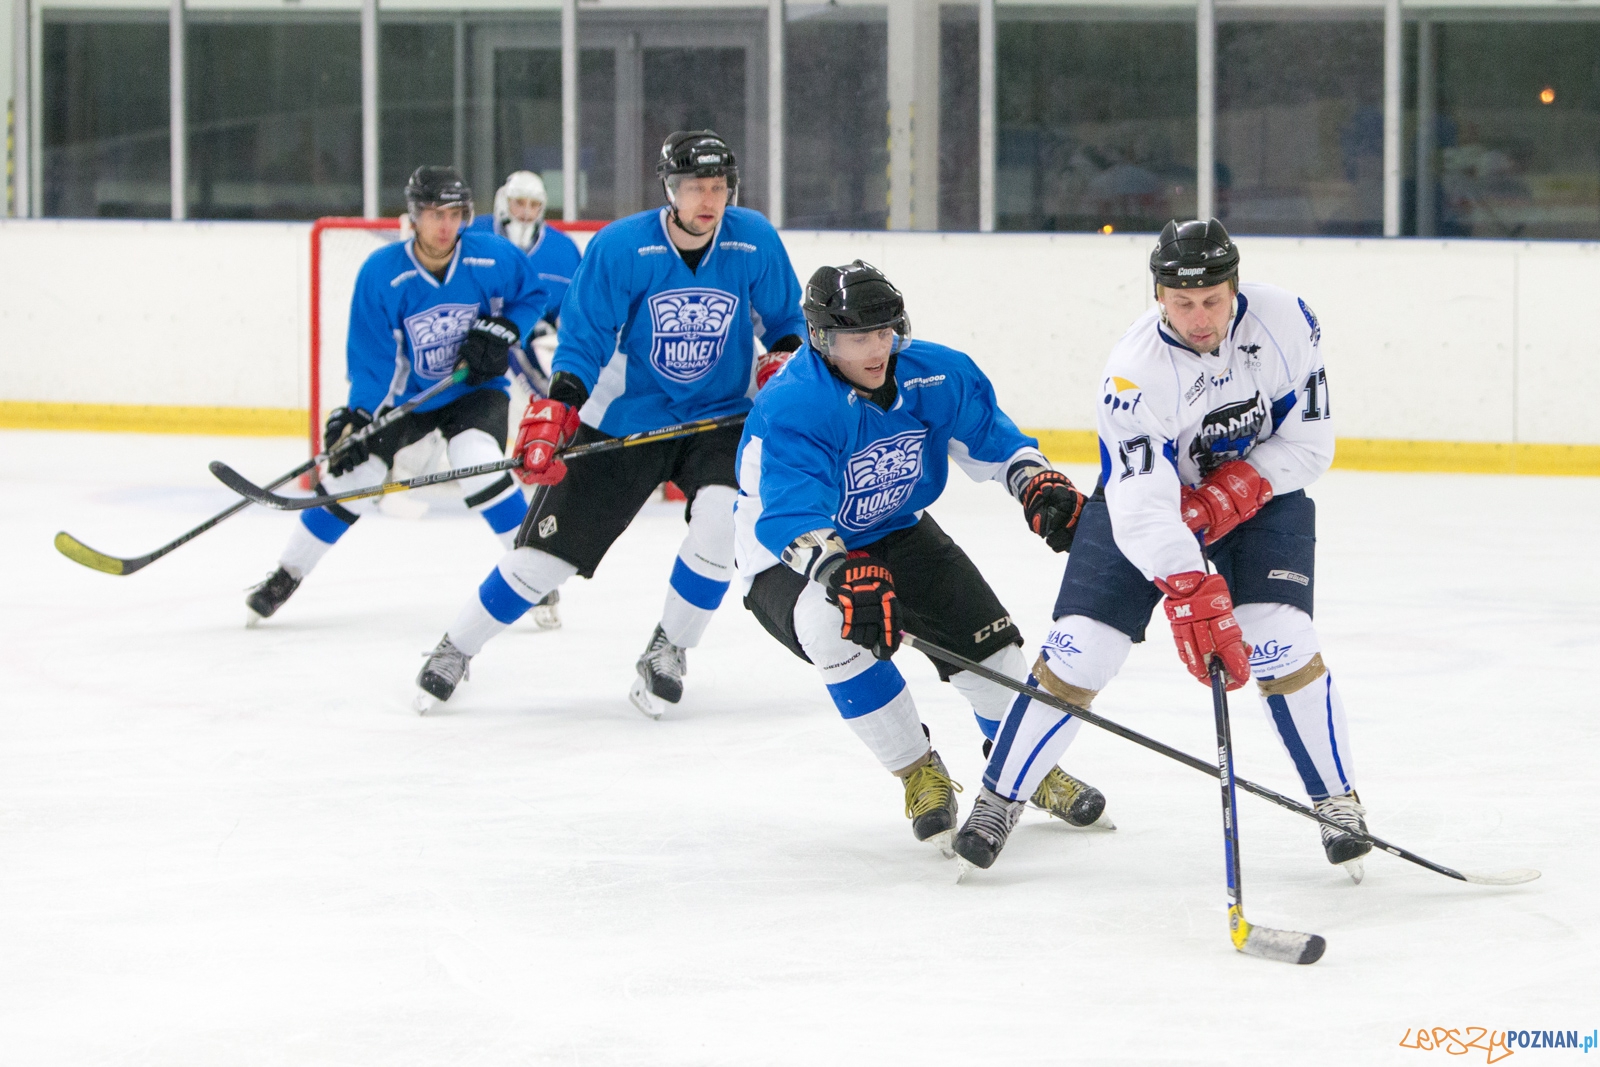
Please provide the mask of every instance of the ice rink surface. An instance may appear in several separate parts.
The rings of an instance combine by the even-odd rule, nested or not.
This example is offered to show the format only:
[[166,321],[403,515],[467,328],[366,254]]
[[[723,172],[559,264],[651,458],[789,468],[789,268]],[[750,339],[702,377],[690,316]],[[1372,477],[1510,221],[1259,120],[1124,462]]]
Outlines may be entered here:
[[[841,722],[812,670],[775,644],[731,595],[689,664],[685,702],[654,723],[626,701],[634,663],[655,623],[683,523],[681,505],[649,504],[592,580],[567,584],[559,633],[519,624],[487,648],[451,704],[423,719],[408,706],[420,661],[500,554],[486,527],[443,494],[424,518],[363,520],[273,620],[246,631],[241,594],[271,568],[294,519],[255,508],[132,577],[111,577],[71,564],[50,546],[58,528],[112,554],[147,552],[231,501],[204,469],[216,457],[263,481],[302,458],[296,440],[0,433],[5,679],[0,725],[0,1062],[23,1066],[806,1064],[1418,1064],[1488,1060],[1399,1046],[1415,1027],[1582,1030],[1600,1026],[1600,808],[1596,802],[1600,480],[1333,472],[1319,484],[1318,627],[1350,712],[1357,780],[1374,832],[1454,868],[1540,867],[1543,879],[1513,888],[1472,887],[1375,853],[1360,887],[1324,861],[1313,824],[1241,793],[1243,891],[1252,921],[1325,935],[1326,958],[1301,968],[1239,956],[1227,940],[1219,802],[1213,780],[1088,727],[1063,763],[1107,793],[1116,833],[1077,832],[1030,811],[995,868],[954,884],[955,865],[912,839],[898,787]],[[1062,569],[998,485],[974,486],[958,473],[934,514],[982,568],[1033,644],[1043,635]],[[1200,756],[1215,757],[1208,692],[1185,675],[1159,622],[1096,710]],[[981,780],[981,737],[964,703],[916,652],[896,657],[968,805]],[[1239,773],[1298,797],[1301,790],[1251,691],[1232,698]],[[1516,1050],[1511,1062],[1572,1059],[1572,1052]]]

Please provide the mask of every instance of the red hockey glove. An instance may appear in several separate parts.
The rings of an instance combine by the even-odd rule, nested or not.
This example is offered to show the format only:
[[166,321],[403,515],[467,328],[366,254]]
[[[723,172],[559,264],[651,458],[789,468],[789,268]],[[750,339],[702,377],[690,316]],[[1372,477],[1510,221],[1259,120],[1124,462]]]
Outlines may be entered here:
[[1226,583],[1220,575],[1192,571],[1172,575],[1165,579],[1156,579],[1155,584],[1167,597],[1164,605],[1179,655],[1189,672],[1204,684],[1209,684],[1209,664],[1213,654],[1221,658],[1226,674],[1226,688],[1231,691],[1243,687],[1250,678],[1250,646],[1243,641]]
[[756,358],[756,377],[757,389],[761,388],[785,366],[793,353],[780,351],[770,351],[759,354]]
[[525,484],[555,485],[565,476],[566,466],[556,453],[571,442],[577,433],[580,423],[577,409],[559,401],[547,399],[533,400],[520,423],[514,454],[522,459],[521,467],[512,469],[517,478]]
[[1235,460],[1224,464],[1202,480],[1198,487],[1184,490],[1181,499],[1181,516],[1191,532],[1198,534],[1204,531],[1204,542],[1207,546],[1216,542],[1253,516],[1272,499],[1272,488],[1248,462]]
[[899,613],[892,574],[886,562],[867,554],[853,552],[830,576],[827,585],[829,599],[840,607],[843,614],[842,636],[849,641],[870,649],[879,660],[888,660],[900,646]]
[[1029,528],[1037,535],[1044,539],[1053,552],[1064,552],[1070,549],[1085,500],[1083,495],[1064,474],[1048,469],[1035,475],[1025,485],[1019,497]]

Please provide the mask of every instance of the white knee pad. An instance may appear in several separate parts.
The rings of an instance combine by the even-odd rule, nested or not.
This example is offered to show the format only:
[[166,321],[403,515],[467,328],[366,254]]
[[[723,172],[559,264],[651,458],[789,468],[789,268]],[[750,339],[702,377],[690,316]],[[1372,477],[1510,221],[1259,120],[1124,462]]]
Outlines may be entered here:
[[[505,458],[503,449],[487,431],[475,428],[466,430],[449,439],[446,445],[447,457],[452,468],[478,465],[495,462]],[[471,497],[508,477],[502,471],[462,479],[457,483],[464,497]],[[477,505],[481,508],[516,491],[514,481],[491,501],[485,501]]]
[[[389,466],[378,455],[370,455],[362,463],[340,475],[323,478],[322,483],[327,492],[336,493],[379,485],[385,481],[389,474]],[[369,515],[375,513],[380,498],[375,497],[342,502],[339,506],[357,515]]]
[[1069,685],[1094,692],[1104,689],[1120,670],[1131,650],[1132,638],[1105,623],[1080,615],[1067,615],[1056,620],[1044,641],[1041,651],[1053,675]]
[[568,562],[536,548],[522,546],[507,553],[497,566],[501,576],[515,593],[531,604],[536,604],[546,595],[577,573],[577,568]]
[[[1013,691],[997,683],[968,671],[962,671],[950,676],[949,683],[964,695],[980,720],[997,725],[1004,717],[1015,695]],[[1021,682],[1028,676],[1028,667],[1021,649],[1015,645],[1009,645],[980,662],[984,666]],[[992,731],[985,726],[984,732],[992,738]]]
[[1283,604],[1254,603],[1235,606],[1234,613],[1244,638],[1252,647],[1251,663],[1252,675],[1258,681],[1283,678],[1304,667],[1320,650],[1320,642],[1311,617],[1300,608]]
[[839,608],[828,601],[823,586],[808,581],[792,611],[797,640],[819,671],[825,684],[838,685],[864,672],[877,662],[870,651],[842,637],[843,616]]

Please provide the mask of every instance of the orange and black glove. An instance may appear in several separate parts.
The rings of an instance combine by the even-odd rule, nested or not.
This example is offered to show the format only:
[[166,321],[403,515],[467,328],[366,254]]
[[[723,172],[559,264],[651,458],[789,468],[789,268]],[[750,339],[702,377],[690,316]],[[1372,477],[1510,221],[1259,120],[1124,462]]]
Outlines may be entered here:
[[892,573],[885,562],[864,552],[852,552],[842,565],[837,567],[827,581],[828,599],[840,607],[843,616],[842,637],[869,650],[880,660],[888,660],[901,644],[899,629],[901,622]]

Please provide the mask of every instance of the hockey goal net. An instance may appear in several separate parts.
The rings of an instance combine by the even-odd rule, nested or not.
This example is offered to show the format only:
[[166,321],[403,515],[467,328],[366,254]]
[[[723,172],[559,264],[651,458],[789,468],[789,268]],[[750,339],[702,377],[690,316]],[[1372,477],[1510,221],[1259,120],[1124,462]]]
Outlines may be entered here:
[[[320,452],[322,429],[328,411],[344,403],[348,393],[345,358],[351,301],[358,272],[368,256],[383,245],[410,237],[409,219],[402,216],[382,218],[325,217],[314,221],[310,233],[310,315],[308,438],[311,455]],[[589,235],[604,224],[598,221],[551,222],[552,227],[570,233],[583,247]],[[513,413],[520,413],[521,405],[513,403]]]

